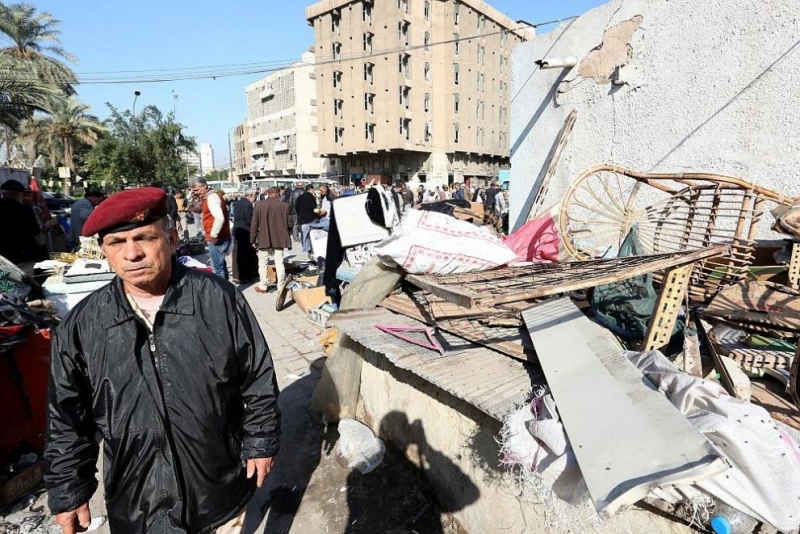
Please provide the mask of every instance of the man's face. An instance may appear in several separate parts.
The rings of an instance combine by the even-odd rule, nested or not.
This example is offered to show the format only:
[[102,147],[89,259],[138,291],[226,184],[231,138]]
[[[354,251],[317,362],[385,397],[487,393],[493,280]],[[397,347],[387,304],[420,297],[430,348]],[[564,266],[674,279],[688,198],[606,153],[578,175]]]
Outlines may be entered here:
[[103,238],[102,248],[112,268],[116,273],[126,284],[143,289],[157,288],[168,281],[171,274],[171,256],[175,249],[178,238],[177,231],[173,229],[167,230],[162,219],[151,224],[127,231],[108,234]]
[[208,189],[208,186],[206,185],[195,184],[191,189],[193,193],[197,196],[201,197],[201,196],[205,195]]

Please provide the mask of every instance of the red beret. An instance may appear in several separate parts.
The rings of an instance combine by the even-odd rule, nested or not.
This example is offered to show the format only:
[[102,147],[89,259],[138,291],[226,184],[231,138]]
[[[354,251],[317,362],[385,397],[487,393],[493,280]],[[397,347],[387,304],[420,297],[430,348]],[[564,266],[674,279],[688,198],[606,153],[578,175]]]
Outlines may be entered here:
[[145,187],[126,190],[112,195],[95,207],[84,224],[82,231],[83,237],[89,237],[95,234],[105,235],[112,232],[125,231],[149,224],[166,216],[167,212],[167,194],[161,189],[154,187]]

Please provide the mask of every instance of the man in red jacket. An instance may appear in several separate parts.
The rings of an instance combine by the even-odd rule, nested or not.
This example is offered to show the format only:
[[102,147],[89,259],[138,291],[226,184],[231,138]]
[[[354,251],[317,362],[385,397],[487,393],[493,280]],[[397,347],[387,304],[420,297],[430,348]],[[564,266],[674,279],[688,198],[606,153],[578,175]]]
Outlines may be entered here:
[[211,265],[214,273],[228,281],[229,273],[226,257],[231,247],[231,237],[228,208],[221,192],[211,189],[203,177],[195,177],[192,182],[192,192],[202,197],[202,227],[211,260]]

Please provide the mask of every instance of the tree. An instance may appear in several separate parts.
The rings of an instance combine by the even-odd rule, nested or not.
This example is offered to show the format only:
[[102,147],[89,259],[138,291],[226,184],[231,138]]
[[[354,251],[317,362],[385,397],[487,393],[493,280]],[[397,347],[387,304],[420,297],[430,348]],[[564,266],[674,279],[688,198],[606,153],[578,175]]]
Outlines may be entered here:
[[86,155],[84,163],[88,178],[94,183],[105,184],[105,188],[118,189],[126,185],[155,185],[173,187],[186,187],[187,166],[179,154],[195,150],[196,144],[194,138],[183,135],[183,126],[175,121],[173,113],[165,115],[155,106],[148,106],[135,116],[129,111],[121,112],[111,105],[107,104],[111,112],[105,123],[108,131]]
[[205,179],[209,181],[226,181],[229,179],[229,175],[228,171],[220,170],[213,170],[204,176]]
[[36,7],[25,3],[7,4],[0,3],[0,32],[11,41],[10,46],[0,48],[0,57],[7,61],[18,62],[28,69],[28,77],[61,88],[66,94],[74,94],[73,83],[77,82],[77,76],[61,59],[75,63],[76,59],[61,47],[59,38],[60,32],[56,27],[61,23],[46,12],[37,12]]

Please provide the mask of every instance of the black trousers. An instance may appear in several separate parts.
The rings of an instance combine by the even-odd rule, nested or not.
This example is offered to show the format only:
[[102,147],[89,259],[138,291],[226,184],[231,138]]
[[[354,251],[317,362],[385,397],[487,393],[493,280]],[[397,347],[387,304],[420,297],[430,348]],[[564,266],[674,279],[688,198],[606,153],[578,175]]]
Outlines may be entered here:
[[233,279],[243,282],[258,279],[258,269],[257,254],[250,242],[250,232],[243,228],[234,228],[234,238],[232,256],[232,275]]

